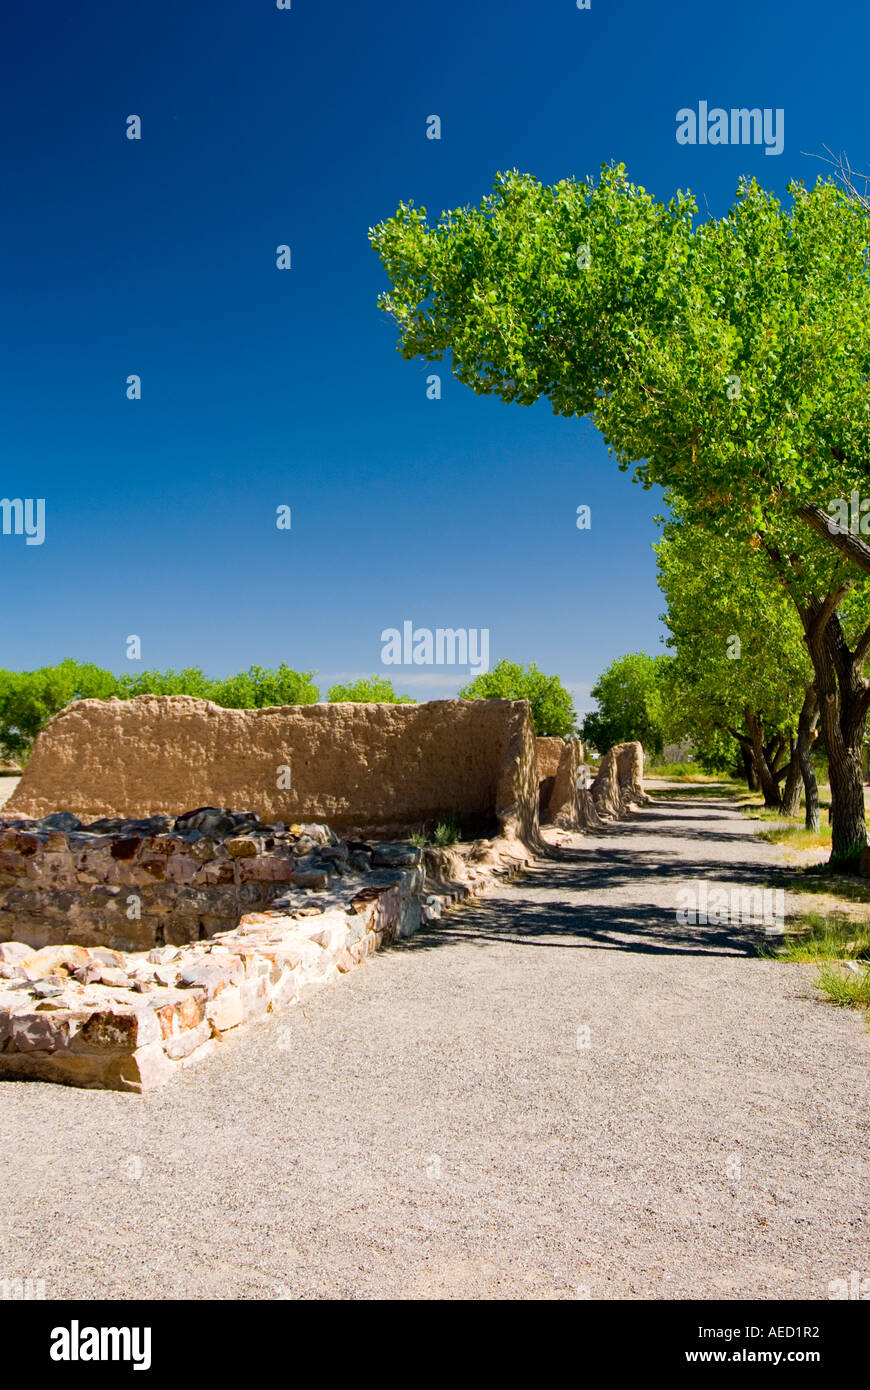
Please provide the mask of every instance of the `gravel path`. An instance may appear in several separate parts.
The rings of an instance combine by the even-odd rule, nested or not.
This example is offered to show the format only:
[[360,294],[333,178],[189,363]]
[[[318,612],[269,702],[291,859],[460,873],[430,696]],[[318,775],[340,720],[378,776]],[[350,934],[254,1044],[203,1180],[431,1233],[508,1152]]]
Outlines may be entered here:
[[2,807],[9,798],[20,780],[18,776],[4,775],[0,777],[0,807]]
[[675,924],[675,888],[690,880],[776,882],[777,854],[726,801],[676,792],[597,836],[574,838],[562,857],[369,962],[304,1008],[250,1030],[160,1091],[138,1098],[29,1082],[0,1085],[0,1278],[45,1278],[48,1297],[166,1298],[826,1298],[832,1278],[870,1275],[867,1118],[869,1038],[859,1017],[815,998],[810,971],[757,958],[749,932]]

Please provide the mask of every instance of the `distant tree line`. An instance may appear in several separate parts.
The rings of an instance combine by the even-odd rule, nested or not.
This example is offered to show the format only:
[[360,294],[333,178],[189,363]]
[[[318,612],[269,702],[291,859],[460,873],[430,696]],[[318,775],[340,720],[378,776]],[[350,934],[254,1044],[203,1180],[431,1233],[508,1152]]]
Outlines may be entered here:
[[[83,698],[128,699],[144,694],[193,696],[207,699],[222,707],[243,709],[316,703],[322,698],[313,672],[298,672],[283,663],[275,669],[252,665],[247,670],[225,678],[211,678],[198,667],[162,671],[150,670],[119,676],[94,664],[67,659],[58,664],[24,672],[0,670],[0,760],[20,764],[26,763],[34,739],[49,719],[72,702]],[[537,732],[567,736],[575,730],[575,718],[571,698],[558,677],[543,675],[534,664],[526,668],[502,660],[492,671],[478,677],[459,693],[461,698],[528,698]],[[389,680],[377,675],[329,687],[328,702],[415,703],[411,696],[398,694]]]

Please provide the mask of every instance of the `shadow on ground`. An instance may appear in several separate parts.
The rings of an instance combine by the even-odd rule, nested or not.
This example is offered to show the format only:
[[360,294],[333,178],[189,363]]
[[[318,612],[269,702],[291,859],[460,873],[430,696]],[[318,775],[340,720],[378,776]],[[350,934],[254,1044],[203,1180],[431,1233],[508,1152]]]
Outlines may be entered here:
[[[759,846],[756,833],[711,829],[717,821],[735,823],[734,809],[706,807],[699,823],[697,802],[676,796],[665,810],[654,803],[633,817],[597,830],[589,847],[554,849],[552,858],[527,870],[522,879],[499,895],[472,901],[446,915],[439,926],[424,930],[396,947],[405,950],[430,950],[464,942],[515,944],[677,955],[736,954],[755,957],[764,934],[758,927],[734,925],[691,925],[676,921],[676,889],[700,880],[730,888],[785,889],[791,876],[787,867],[757,862],[729,862],[703,856],[703,845],[725,842],[734,846]],[[669,905],[643,902],[643,882],[649,882],[651,897],[661,895],[663,884]],[[655,840],[655,846],[632,847],[631,840],[644,841]],[[598,842],[610,839],[617,842],[611,847]]]

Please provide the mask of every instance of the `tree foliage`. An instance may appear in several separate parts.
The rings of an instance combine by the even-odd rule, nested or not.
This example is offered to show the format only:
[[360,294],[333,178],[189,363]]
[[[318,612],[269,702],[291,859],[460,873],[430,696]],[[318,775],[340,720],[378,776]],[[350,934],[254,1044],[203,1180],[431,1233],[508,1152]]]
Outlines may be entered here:
[[599,677],[591,692],[598,703],[598,710],[588,713],[583,720],[582,737],[601,755],[620,742],[639,740],[648,753],[661,753],[665,737],[664,709],[662,695],[662,676],[669,659],[663,656],[653,657],[642,651],[617,658]]
[[371,678],[361,678],[351,683],[335,685],[329,689],[328,698],[330,702],[394,703],[416,703],[411,696],[397,694],[391,681],[374,674]]
[[475,390],[525,404],[548,398],[557,414],[592,417],[621,466],[646,486],[658,483],[680,499],[689,520],[763,553],[796,608],[812,664],[830,772],[833,816],[832,859],[853,860],[866,841],[860,758],[870,694],[863,668],[870,649],[870,626],[849,643],[840,617],[845,599],[870,576],[870,545],[850,528],[830,524],[832,502],[870,493],[870,289],[867,211],[832,180],[790,185],[787,207],[752,180],[741,180],[733,207],[721,218],[697,222],[697,206],[689,193],[659,203],[615,165],[583,184],[567,179],[550,188],[519,172],[499,175],[493,193],[478,206],[453,210],[429,227],[424,210],[405,205],[370,234],[392,284],[381,306],[395,317],[403,356],[450,357],[455,375]]
[[536,734],[543,736],[570,737],[576,730],[576,716],[571,695],[557,676],[547,676],[533,663],[526,667],[502,659],[492,670],[478,676],[458,692],[460,698],[469,699],[493,698],[526,699],[530,703],[532,720]]
[[662,617],[669,630],[668,646],[675,652],[665,680],[670,724],[674,736],[688,736],[700,743],[713,730],[746,732],[746,710],[769,732],[795,733],[806,686],[812,682],[813,673],[797,612],[762,554],[732,539],[706,530],[677,513],[665,523],[661,540],[654,548],[658,556],[659,585],[667,600],[667,611]]

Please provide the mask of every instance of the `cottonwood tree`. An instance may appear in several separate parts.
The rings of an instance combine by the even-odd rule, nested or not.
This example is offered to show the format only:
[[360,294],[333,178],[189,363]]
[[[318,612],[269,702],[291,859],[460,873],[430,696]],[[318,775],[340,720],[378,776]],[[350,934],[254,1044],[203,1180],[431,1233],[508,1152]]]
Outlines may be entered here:
[[798,615],[763,553],[753,550],[744,537],[711,532],[687,520],[678,509],[664,524],[662,539],[654,546],[658,561],[658,581],[669,605],[663,617],[675,659],[665,668],[668,712],[674,731],[702,740],[713,730],[727,731],[738,743],[752,783],[760,787],[766,804],[789,816],[798,814],[802,781],[805,792],[807,827],[819,828],[818,789],[810,755],[819,716],[812,671]]
[[870,692],[863,670],[870,647],[870,627],[849,641],[840,615],[843,602],[870,572],[870,547],[860,533],[830,524],[830,502],[870,492],[870,283],[868,279],[868,220],[861,206],[832,181],[821,180],[812,190],[792,184],[786,208],[752,181],[743,181],[727,215],[696,224],[697,208],[689,193],[659,203],[615,166],[583,184],[569,179],[550,187],[517,172],[501,175],[481,206],[454,210],[429,227],[424,210],[406,204],[370,234],[392,284],[380,304],[397,322],[401,354],[439,360],[450,354],[454,375],[474,390],[526,405],[545,397],[559,415],[592,417],[618,461],[646,486],[658,483],[681,497],[693,521],[741,533],[765,555],[799,615],[814,673],[832,792],[832,862],[852,863],[866,843],[861,756]]
[[628,654],[613,661],[599,677],[590,693],[598,704],[598,709],[587,714],[583,720],[582,737],[600,753],[605,753],[615,744],[638,739],[649,753],[661,753],[664,742],[664,714],[662,698],[662,672],[669,658],[640,652]]
[[374,674],[371,678],[359,678],[349,683],[337,684],[331,687],[328,692],[328,701],[332,703],[343,702],[366,703],[417,703],[412,696],[397,694],[391,681]]
[[576,732],[576,715],[571,695],[557,675],[548,676],[533,663],[526,666],[503,659],[488,672],[482,673],[458,690],[458,697],[465,699],[525,699],[529,701],[532,721],[536,735],[569,738]]

